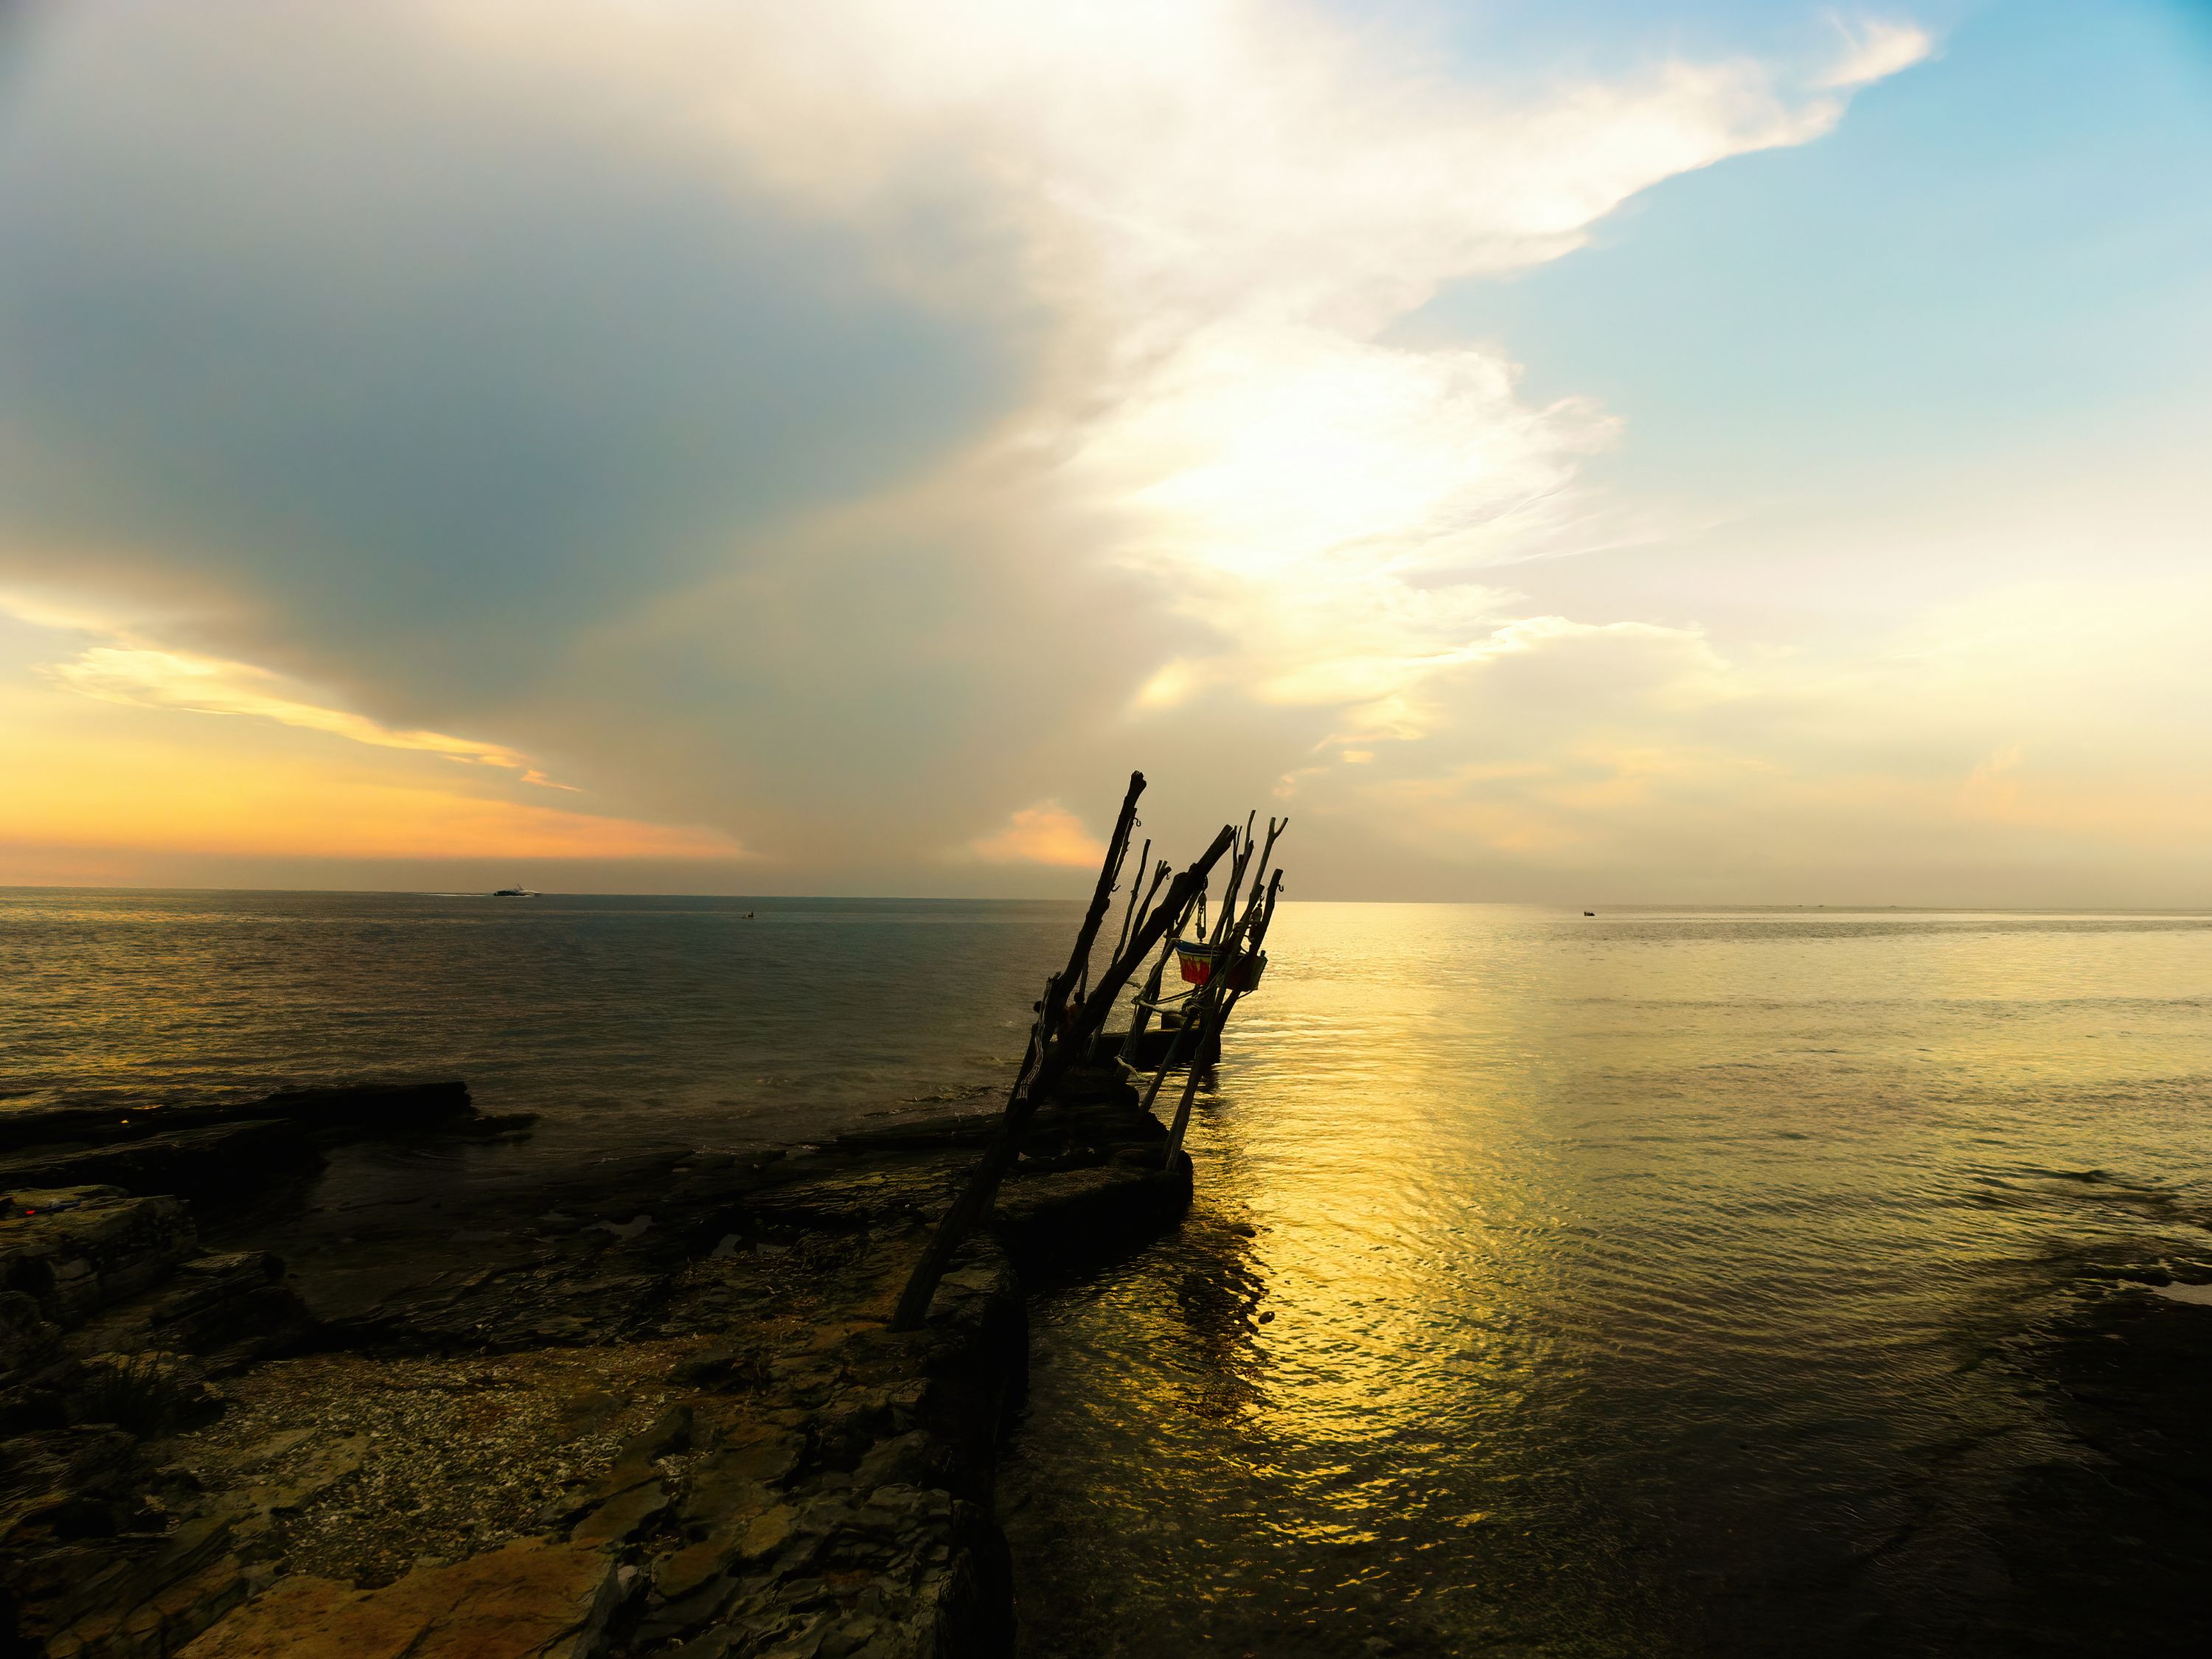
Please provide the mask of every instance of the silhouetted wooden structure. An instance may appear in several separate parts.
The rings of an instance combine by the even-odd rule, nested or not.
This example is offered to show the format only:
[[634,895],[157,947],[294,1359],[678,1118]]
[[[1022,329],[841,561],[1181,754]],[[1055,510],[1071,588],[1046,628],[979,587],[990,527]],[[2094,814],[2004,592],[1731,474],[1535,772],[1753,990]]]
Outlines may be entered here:
[[[1164,1165],[1175,1167],[1200,1080],[1219,1058],[1221,1033],[1239,1000],[1259,984],[1267,960],[1262,948],[1281,886],[1281,870],[1267,872],[1273,848],[1288,821],[1270,821],[1264,845],[1255,844],[1251,816],[1242,831],[1225,824],[1196,860],[1170,879],[1171,863],[1150,864],[1152,842],[1143,843],[1118,937],[1104,969],[1092,978],[1092,957],[1126,865],[1146,780],[1133,772],[1093,892],[1065,968],[1048,979],[997,1132],[908,1279],[893,1317],[893,1329],[917,1328],[957,1249],[988,1215],[1038,1107],[1053,1098],[1077,1065],[1116,1062],[1147,1079],[1143,1103],[1150,1110],[1170,1073],[1182,1071],[1186,1079],[1165,1143]],[[1109,1036],[1104,1030],[1123,993],[1148,963],[1151,970],[1133,1000],[1128,1028]],[[1225,856],[1231,860],[1228,884],[1210,930],[1206,903],[1212,874]],[[1165,973],[1170,961],[1178,962],[1183,991],[1166,994]]]

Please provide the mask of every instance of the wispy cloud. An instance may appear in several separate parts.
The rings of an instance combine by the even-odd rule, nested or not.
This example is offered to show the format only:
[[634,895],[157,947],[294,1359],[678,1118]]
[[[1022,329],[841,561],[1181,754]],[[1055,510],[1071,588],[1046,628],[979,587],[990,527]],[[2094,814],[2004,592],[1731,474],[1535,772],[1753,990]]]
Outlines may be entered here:
[[46,666],[50,678],[73,690],[111,702],[258,719],[325,733],[376,747],[420,751],[467,763],[489,766],[520,774],[523,781],[557,789],[574,789],[548,779],[525,756],[511,748],[428,731],[395,730],[358,714],[320,705],[289,694],[283,678],[249,665],[138,647],[105,646],[90,647],[71,660]]
[[1855,20],[1839,15],[1832,20],[1844,45],[1841,57],[1818,78],[1817,84],[1828,88],[1856,88],[1893,76],[1927,59],[1935,51],[1935,40],[1924,28],[1909,21],[1869,18]]

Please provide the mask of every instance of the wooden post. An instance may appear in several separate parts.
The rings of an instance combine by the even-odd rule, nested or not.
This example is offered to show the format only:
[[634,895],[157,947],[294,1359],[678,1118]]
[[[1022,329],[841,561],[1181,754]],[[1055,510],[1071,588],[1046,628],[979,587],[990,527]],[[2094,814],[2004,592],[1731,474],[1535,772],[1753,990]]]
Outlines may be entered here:
[[[1149,1114],[1170,1071],[1187,1057],[1187,1068],[1193,1080],[1202,1068],[1204,1049],[1214,1008],[1226,994],[1230,975],[1217,963],[1206,983],[1187,1000],[1182,1022],[1164,1048],[1162,1057],[1140,1102],[1140,1109]],[[1196,1085],[1190,1080],[1176,1121],[1179,1125],[1189,1109],[1189,1097]]]
[[[1163,859],[1154,868],[1150,887],[1146,890],[1142,904],[1132,906],[1131,920],[1139,917],[1149,918],[1154,896],[1173,870],[1171,864]],[[1146,997],[1157,995],[1158,988],[1156,974],[1149,988],[1140,988],[1136,1000],[1140,1001]],[[1120,1054],[1124,1060],[1129,1059],[1133,1051],[1130,1046],[1132,1039],[1126,1031]],[[1141,1010],[1133,1006],[1131,1018],[1131,1030],[1137,1030],[1143,1017]],[[1117,947],[1117,955],[1126,949],[1129,934],[1126,922],[1123,940]]]
[[1146,837],[1140,856],[1138,878],[1130,884],[1130,898],[1115,948],[1115,955],[1119,954],[1125,946],[1138,909],[1139,890],[1151,867],[1149,855],[1152,841]]
[[1197,1062],[1209,1042],[1218,1042],[1237,996],[1229,988],[1241,943],[1249,931],[1254,930],[1249,948],[1255,956],[1264,938],[1267,920],[1271,919],[1280,878],[1279,872],[1267,894],[1264,908],[1257,895],[1229,937],[1224,961],[1217,963],[1208,989],[1219,986],[1220,994],[1208,1000],[1204,1009],[1198,1048],[1194,1050],[1185,1085],[1170,1133],[1162,1166],[1171,1170],[1182,1144],[1203,1067]]
[[1261,878],[1266,875],[1274,844],[1283,831],[1286,830],[1289,820],[1286,817],[1279,823],[1271,816],[1268,835],[1259,855],[1258,862],[1253,872],[1254,891],[1258,893]]
[[[1161,886],[1174,873],[1170,861],[1164,859],[1157,862],[1153,868],[1150,884],[1146,891],[1142,903],[1137,906],[1134,912],[1135,926],[1140,927],[1146,919],[1149,918],[1154,900]],[[1126,948],[1127,939],[1126,936],[1121,948]]]
[[[968,1183],[940,1222],[904,1288],[890,1324],[894,1331],[913,1331],[923,1324],[938,1284],[961,1243],[988,1212],[1005,1175],[1018,1158],[1024,1133],[1036,1109],[1055,1090],[1105,1021],[1138,963],[1148,957],[1174,916],[1179,916],[1235,839],[1233,829],[1225,825],[1202,856],[1175,879],[1167,896],[1079,1005],[1066,1010],[1065,979],[1055,979],[1041,1001],[1038,1042],[1039,1060],[1025,1083],[1017,1078],[998,1132],[980,1158]],[[1070,964],[1085,962],[1111,887],[1095,897]],[[1134,774],[1116,838],[1125,843],[1142,776]]]
[[[1282,879],[1281,872],[1278,871],[1268,888],[1264,909],[1261,916],[1255,937],[1249,948],[1256,967],[1264,939],[1270,927]],[[1245,991],[1243,988],[1233,989],[1222,1016],[1224,1030]]]
[[1223,900],[1220,915],[1212,935],[1213,941],[1218,942],[1229,931],[1237,915],[1237,901],[1254,848],[1253,825],[1256,819],[1255,810],[1249,815],[1241,845],[1232,865],[1230,881]]
[[1133,1068],[1137,1064],[1144,1036],[1151,1022],[1152,1010],[1148,1005],[1157,1001],[1162,991],[1165,968],[1173,956],[1176,938],[1188,918],[1187,915],[1173,918],[1153,968],[1133,1006],[1129,1029],[1121,1048],[1121,1059]]
[[1110,900],[1130,834],[1135,822],[1137,801],[1146,784],[1139,770],[1132,774],[1125,797],[1110,837],[1094,893],[1051,1006],[1046,1008],[1048,1032],[1058,1030],[1067,995],[1087,981],[1091,952]]

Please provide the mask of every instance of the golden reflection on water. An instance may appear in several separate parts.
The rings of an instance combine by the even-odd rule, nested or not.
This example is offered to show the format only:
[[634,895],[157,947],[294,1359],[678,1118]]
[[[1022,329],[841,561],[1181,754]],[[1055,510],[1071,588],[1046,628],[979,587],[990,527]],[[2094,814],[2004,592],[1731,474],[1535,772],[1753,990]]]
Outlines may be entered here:
[[1504,908],[1302,905],[1283,911],[1265,994],[1247,1003],[1194,1145],[1201,1198],[1180,1238],[1040,1308],[1033,1407],[1002,1489],[1028,1585],[1032,1652],[1315,1651],[1643,1653],[1860,1651],[1957,1620],[1990,1569],[1981,1522],[2023,1458],[2049,1455],[2054,1431],[2006,1346],[2063,1300],[2069,1265],[2095,1251],[2203,1254],[2212,1000],[2212,923],[2203,918],[1638,912],[1598,917]]

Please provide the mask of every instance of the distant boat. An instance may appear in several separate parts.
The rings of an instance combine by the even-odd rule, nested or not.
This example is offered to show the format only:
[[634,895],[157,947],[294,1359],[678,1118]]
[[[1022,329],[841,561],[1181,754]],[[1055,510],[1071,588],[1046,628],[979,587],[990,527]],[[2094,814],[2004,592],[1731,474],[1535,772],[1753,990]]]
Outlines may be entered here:
[[518,887],[497,890],[490,896],[499,897],[520,897],[538,896],[538,893]]
[[1585,917],[1594,917],[1595,914],[1595,911],[1586,910],[1583,913]]

